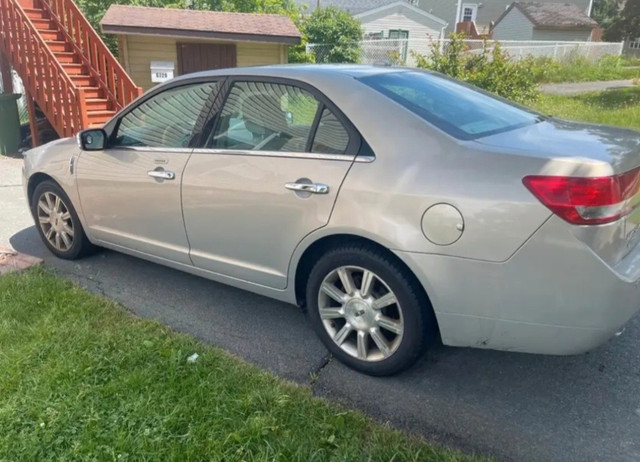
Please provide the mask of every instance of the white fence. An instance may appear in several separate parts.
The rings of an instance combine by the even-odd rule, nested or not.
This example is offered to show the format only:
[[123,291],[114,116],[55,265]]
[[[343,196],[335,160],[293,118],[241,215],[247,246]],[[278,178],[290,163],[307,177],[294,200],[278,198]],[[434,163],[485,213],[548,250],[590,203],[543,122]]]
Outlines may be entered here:
[[[623,50],[623,42],[596,42],[554,41],[499,41],[503,49],[512,59],[521,59],[528,56],[539,57],[548,57],[560,60],[564,60],[579,56],[596,61],[607,55],[620,56]],[[348,44],[341,44],[340,48],[350,48],[359,50],[360,64],[403,64],[409,66],[416,66],[415,53],[429,58],[434,47],[441,49],[449,45],[450,39],[376,39]],[[306,48],[308,52],[314,55],[317,62],[335,62],[334,46],[330,44],[308,44]],[[484,48],[492,49],[497,42],[478,40],[464,40],[470,54],[479,52]]]

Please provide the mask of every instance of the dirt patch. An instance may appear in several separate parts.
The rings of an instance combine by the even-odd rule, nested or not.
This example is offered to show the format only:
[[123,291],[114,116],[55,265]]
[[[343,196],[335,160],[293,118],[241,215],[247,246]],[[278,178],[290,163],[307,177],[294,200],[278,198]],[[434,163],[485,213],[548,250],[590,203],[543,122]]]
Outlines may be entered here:
[[2,275],[10,272],[24,270],[33,266],[40,265],[43,261],[42,259],[17,252],[6,248],[0,247],[0,275]]

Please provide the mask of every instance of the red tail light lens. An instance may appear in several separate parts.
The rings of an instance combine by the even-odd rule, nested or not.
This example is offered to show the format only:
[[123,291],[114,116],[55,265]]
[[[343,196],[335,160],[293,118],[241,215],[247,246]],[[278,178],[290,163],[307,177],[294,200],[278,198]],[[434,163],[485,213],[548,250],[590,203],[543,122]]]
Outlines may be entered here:
[[543,204],[560,217],[572,224],[589,225],[609,223],[615,221],[629,213],[632,208],[631,200],[640,191],[640,167],[623,174],[607,177],[594,177],[590,178],[555,176],[528,176],[523,179],[524,184]]

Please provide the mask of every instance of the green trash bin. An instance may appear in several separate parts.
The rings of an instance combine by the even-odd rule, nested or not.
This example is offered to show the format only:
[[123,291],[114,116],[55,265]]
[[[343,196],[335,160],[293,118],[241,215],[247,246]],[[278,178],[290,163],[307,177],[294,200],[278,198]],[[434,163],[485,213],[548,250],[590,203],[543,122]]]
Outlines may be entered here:
[[14,155],[18,153],[21,140],[20,122],[17,101],[23,95],[10,93],[8,94],[0,94],[0,155]]

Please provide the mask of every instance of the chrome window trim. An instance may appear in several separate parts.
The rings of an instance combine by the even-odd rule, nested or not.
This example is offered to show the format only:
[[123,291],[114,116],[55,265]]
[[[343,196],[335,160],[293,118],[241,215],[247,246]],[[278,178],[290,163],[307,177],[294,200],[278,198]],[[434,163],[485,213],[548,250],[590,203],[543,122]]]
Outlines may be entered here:
[[172,148],[154,147],[132,146],[125,146],[119,147],[115,146],[106,150],[119,150],[139,152],[154,152],[170,154],[189,154],[193,153],[202,154],[209,154],[264,157],[283,158],[315,159],[324,160],[343,161],[363,163],[370,163],[375,161],[375,156],[356,156],[344,154],[331,154],[315,153],[293,152],[268,151],[235,150],[221,149],[191,148]]
[[121,150],[130,151],[147,152],[170,153],[182,153],[189,154],[193,152],[193,148],[180,148],[158,147],[132,146],[115,146],[107,148],[107,151],[112,150]]
[[285,158],[310,159],[341,161],[371,162],[373,160],[368,156],[363,156],[361,161],[357,156],[345,154],[328,154],[316,153],[294,152],[270,151],[237,150],[227,149],[203,148],[197,148],[193,150],[193,154],[214,154],[223,155],[246,156],[262,157]]
[[366,155],[364,156],[356,156],[355,161],[355,162],[360,163],[370,163],[374,162],[376,158],[375,156]]

